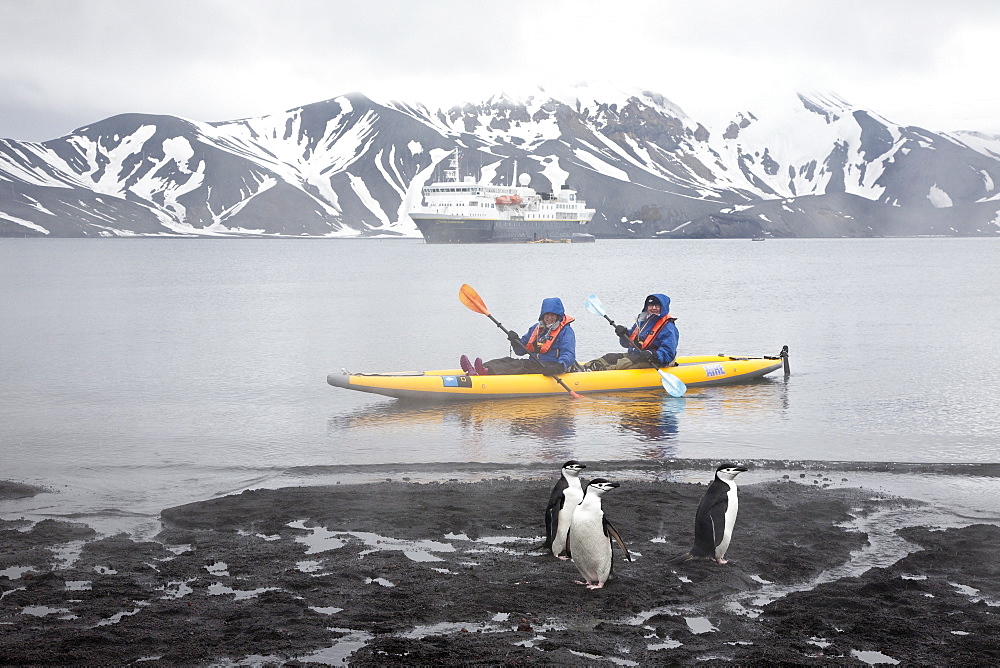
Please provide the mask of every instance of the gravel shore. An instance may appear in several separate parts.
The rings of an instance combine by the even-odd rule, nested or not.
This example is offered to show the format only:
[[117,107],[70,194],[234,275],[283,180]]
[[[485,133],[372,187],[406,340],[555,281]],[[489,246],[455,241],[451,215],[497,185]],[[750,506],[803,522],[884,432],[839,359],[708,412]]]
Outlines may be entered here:
[[[427,483],[393,482],[251,491],[162,510],[163,529],[153,542],[138,542],[126,534],[102,538],[86,525],[62,521],[0,520],[0,664],[290,664],[314,662],[351,665],[616,664],[868,664],[886,662],[920,665],[1000,664],[1000,527],[985,523],[942,531],[913,526],[893,532],[889,549],[875,542],[864,528],[920,504],[851,487],[828,488],[789,481],[742,485],[740,512],[727,566],[701,560],[669,567],[668,560],[691,547],[694,512],[705,485],[616,479],[622,485],[605,496],[604,509],[634,555],[630,563],[616,550],[614,576],[601,591],[579,586],[574,565],[541,552],[543,509],[554,479]],[[0,482],[0,501],[40,491],[24,485]],[[866,558],[897,550],[884,567],[867,567]]]

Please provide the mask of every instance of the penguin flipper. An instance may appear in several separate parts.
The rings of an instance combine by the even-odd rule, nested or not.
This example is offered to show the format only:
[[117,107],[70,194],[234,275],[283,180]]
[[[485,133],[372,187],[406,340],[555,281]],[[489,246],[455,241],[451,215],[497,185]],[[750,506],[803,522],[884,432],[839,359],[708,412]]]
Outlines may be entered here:
[[612,524],[605,517],[603,521],[604,527],[604,534],[614,541],[612,542],[617,542],[621,549],[624,551],[626,559],[631,562],[632,559],[628,549],[625,545],[623,540],[618,532]]
[[705,512],[706,513],[699,512],[696,519],[694,544],[688,556],[691,558],[698,557],[707,557],[714,554],[715,543],[715,529],[713,519],[711,513]]
[[693,557],[713,557],[716,546],[720,544],[723,538],[725,522],[725,511],[728,500],[726,494],[728,487],[715,480],[709,487],[698,506],[695,522],[695,538],[691,553]]
[[713,526],[713,531],[714,543],[713,548],[719,546],[724,539],[725,531],[725,518],[727,503],[720,501],[726,501],[725,497],[711,507],[711,518]]
[[552,489],[545,510],[546,539],[543,547],[550,550],[557,531],[557,521],[558,515],[565,501],[564,495],[564,491],[569,486],[565,478],[560,478]]
[[568,559],[572,559],[570,539],[571,535],[571,527],[567,532],[565,548],[564,553]]
[[556,504],[550,504],[545,511],[545,539],[543,547],[550,550],[557,531],[557,522],[558,514],[561,508],[561,504],[557,502]]

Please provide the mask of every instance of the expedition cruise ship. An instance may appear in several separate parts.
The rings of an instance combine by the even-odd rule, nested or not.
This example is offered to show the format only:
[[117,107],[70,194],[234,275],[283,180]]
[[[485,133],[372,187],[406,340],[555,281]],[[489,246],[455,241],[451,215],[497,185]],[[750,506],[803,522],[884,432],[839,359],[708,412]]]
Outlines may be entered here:
[[[450,157],[444,180],[423,187],[423,203],[408,213],[428,243],[516,243],[554,241],[559,242],[593,242],[594,236],[583,232],[583,227],[593,216],[596,210],[586,208],[586,203],[577,197],[576,191],[564,186],[557,194],[539,193],[528,186],[530,174],[520,174],[517,187],[477,183],[470,175],[459,181],[459,153],[457,149]],[[516,162],[513,170],[517,178]]]

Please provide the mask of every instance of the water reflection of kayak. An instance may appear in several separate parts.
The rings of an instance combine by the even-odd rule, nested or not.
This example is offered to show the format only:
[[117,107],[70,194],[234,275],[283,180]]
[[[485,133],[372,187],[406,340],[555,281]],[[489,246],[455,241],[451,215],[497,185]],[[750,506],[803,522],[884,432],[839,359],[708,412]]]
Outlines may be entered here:
[[[416,372],[365,373],[342,372],[328,375],[327,380],[331,386],[407,399],[425,399],[434,401],[473,400],[555,395],[567,393],[553,378],[539,374],[470,376],[457,369]],[[688,388],[695,387],[738,383],[759,378],[782,367],[788,357],[747,357],[720,355],[682,356],[677,358],[678,365],[662,370],[680,379]],[[661,378],[656,369],[629,369],[586,372],[569,372],[558,377],[576,393],[599,393],[663,389]]]

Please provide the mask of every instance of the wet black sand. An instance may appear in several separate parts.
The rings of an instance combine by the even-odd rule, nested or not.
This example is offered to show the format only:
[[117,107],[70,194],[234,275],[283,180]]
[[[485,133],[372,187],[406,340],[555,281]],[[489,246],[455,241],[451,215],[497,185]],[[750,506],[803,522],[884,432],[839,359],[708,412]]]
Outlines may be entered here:
[[[596,663],[761,665],[778,663],[855,665],[892,659],[905,665],[1000,664],[1000,527],[981,524],[941,531],[916,526],[899,531],[909,553],[887,567],[815,584],[823,571],[839,568],[869,542],[853,520],[919,504],[857,488],[830,488],[786,482],[741,486],[741,510],[727,566],[701,561],[668,567],[667,560],[690,547],[694,510],[705,486],[617,479],[623,486],[605,496],[605,510],[635,555],[632,563],[616,559],[615,576],[602,591],[575,585],[576,567],[540,552],[542,509],[553,480],[426,484],[399,482],[253,491],[163,510],[163,529],[154,542],[136,542],[125,535],[101,538],[84,525],[48,520],[34,524],[0,520],[0,570],[32,566],[0,576],[0,664],[168,664],[346,662],[356,665],[592,664]],[[328,529],[344,544],[336,549],[306,553]],[[37,490],[0,481],[0,501]],[[412,559],[399,548],[399,541],[435,541]],[[799,591],[763,602],[754,596],[786,585]]]

